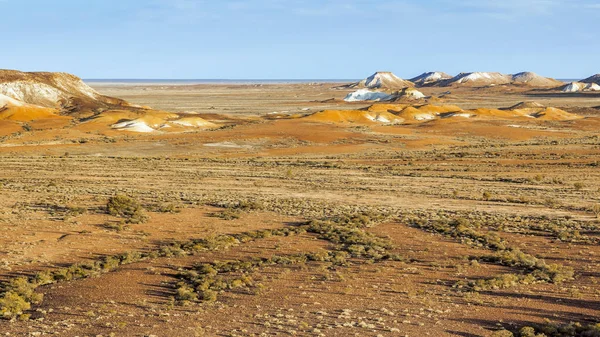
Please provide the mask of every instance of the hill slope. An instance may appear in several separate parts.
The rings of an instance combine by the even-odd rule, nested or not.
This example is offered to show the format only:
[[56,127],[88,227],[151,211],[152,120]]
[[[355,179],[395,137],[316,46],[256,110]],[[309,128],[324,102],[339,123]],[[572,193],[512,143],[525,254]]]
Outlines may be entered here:
[[65,112],[77,111],[85,109],[90,109],[105,108],[117,106],[129,106],[129,104],[123,100],[111,97],[103,96],[83,82],[79,77],[66,73],[40,72],[24,72],[13,70],[0,70],[0,94],[4,95],[23,102],[49,108],[55,108]]
[[409,87],[413,87],[414,85],[412,82],[404,80],[398,77],[390,72],[377,72],[366,79],[349,85],[346,87],[353,88],[359,88],[382,89],[403,89]]
[[559,86],[563,84],[561,81],[551,78],[541,76],[532,72],[523,72],[512,75],[512,84],[520,84],[533,86],[538,87],[554,87]]
[[593,83],[600,84],[600,73],[598,74],[596,74],[589,77],[580,81],[580,82],[587,83]]
[[502,74],[497,72],[472,72],[470,73],[462,73],[450,79],[438,81],[437,83],[441,86],[454,86],[458,85],[467,86],[482,86],[505,85],[509,84],[518,85],[522,85],[534,87],[557,87],[564,83],[552,78],[544,77],[532,72],[522,72],[511,75]]
[[25,103],[7,96],[0,94],[0,120],[7,120],[23,122],[41,119],[54,118],[61,118],[57,114],[57,110]]
[[497,72],[472,72],[468,73],[461,73],[454,77],[440,83],[442,86],[463,85],[476,86],[509,84],[512,80],[511,76],[502,74]]
[[446,73],[442,72],[426,72],[422,74],[409,80],[414,83],[418,86],[427,86],[434,85],[444,80],[448,80],[452,78],[452,76]]

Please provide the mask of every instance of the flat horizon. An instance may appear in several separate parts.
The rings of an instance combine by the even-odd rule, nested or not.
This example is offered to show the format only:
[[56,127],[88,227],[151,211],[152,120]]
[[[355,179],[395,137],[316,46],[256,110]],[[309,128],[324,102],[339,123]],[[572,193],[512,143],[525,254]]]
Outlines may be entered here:
[[[322,79],[314,78],[278,78],[274,79],[268,78],[261,79],[261,78],[234,79],[228,78],[83,78],[82,80],[89,83],[100,82],[108,83],[113,82],[124,83],[147,82],[189,82],[212,83],[224,82],[228,83],[241,82],[247,83],[248,82],[259,82],[284,83],[288,82],[299,83],[313,82],[324,83],[352,82],[362,80],[360,79],[342,79],[320,78]],[[557,80],[565,82],[577,81],[582,79],[572,77],[570,78],[554,78]]]

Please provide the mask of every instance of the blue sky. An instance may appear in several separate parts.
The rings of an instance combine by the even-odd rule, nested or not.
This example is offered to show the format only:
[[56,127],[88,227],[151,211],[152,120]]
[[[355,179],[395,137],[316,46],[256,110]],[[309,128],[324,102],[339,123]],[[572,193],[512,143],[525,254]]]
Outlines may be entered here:
[[70,72],[85,78],[217,78],[228,79],[335,78],[340,79],[363,78],[378,70],[390,70],[402,77],[413,77],[425,71],[439,70],[454,74],[463,71],[496,71],[511,73],[527,70],[559,78],[581,78],[600,72],[600,35],[597,24],[600,20],[600,0],[203,0],[0,0],[0,11],[3,15],[3,48],[0,67],[28,71],[41,70]]

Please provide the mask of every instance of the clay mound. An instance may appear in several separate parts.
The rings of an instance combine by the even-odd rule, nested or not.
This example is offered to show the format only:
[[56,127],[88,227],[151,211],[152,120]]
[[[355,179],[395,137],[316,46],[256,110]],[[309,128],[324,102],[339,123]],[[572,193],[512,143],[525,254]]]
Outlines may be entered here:
[[360,89],[356,91],[348,94],[343,100],[347,102],[370,101],[387,101],[392,100],[393,96],[383,92],[373,91],[366,89]]
[[574,114],[570,113],[560,109],[549,107],[528,116],[530,116],[542,120],[563,121],[570,120],[574,120],[583,118],[584,117]]
[[429,104],[418,106],[409,106],[401,104],[376,104],[361,110],[325,110],[306,117],[304,119],[322,122],[339,123],[357,123],[370,124],[374,123],[395,124],[415,124],[444,119],[471,118],[490,120],[529,120],[534,119],[560,121],[579,119],[583,117],[558,109],[544,106],[535,102],[522,102],[509,108],[499,109],[480,108],[471,110],[464,110],[457,106],[451,105],[433,105]]
[[443,72],[426,72],[422,74],[409,80],[414,83],[418,86],[431,86],[435,85],[444,80],[450,80],[453,76]]
[[439,114],[444,113],[461,112],[463,111],[460,107],[452,105],[440,105],[442,106],[428,104],[418,107],[418,110],[429,113]]
[[398,116],[402,118],[408,122],[420,122],[443,118],[458,114],[463,112],[463,110],[456,106],[448,105],[444,105],[440,106],[432,105],[427,104],[422,106],[414,107],[416,106],[410,106],[402,110],[398,115]]
[[365,109],[362,110],[364,110],[372,112],[385,112],[398,113],[407,107],[407,105],[403,104],[384,104],[380,103],[378,104],[374,104]]
[[584,91],[600,91],[600,85],[595,83],[589,83],[584,89]]
[[521,118],[526,116],[524,114],[517,111],[509,110],[494,109],[484,108],[479,108],[468,111],[474,115],[481,118],[496,119],[508,119]]
[[376,72],[376,73],[365,79],[356,83],[351,84],[346,87],[353,88],[385,89],[396,90],[403,89],[409,87],[413,87],[414,85],[412,82],[404,80],[398,77],[391,72]]
[[369,124],[398,124],[403,122],[403,120],[397,116],[386,111],[374,112],[376,111],[354,110],[324,110],[303,118],[304,120],[311,121],[334,123],[346,123]]
[[585,87],[585,84],[580,82],[572,82],[564,86],[560,89],[563,92],[577,92],[582,91],[583,87]]
[[[217,127],[214,123],[207,121],[201,117],[193,116],[181,117],[177,114],[159,111],[148,111],[141,114],[124,113],[105,114],[107,115],[97,117],[96,122],[101,121],[110,124],[110,127],[117,130],[126,131],[147,133],[174,127],[178,129],[201,128],[208,128]],[[120,118],[115,124],[114,120],[117,118]]]
[[8,120],[24,122],[40,119],[57,118],[68,118],[64,117],[58,116],[58,111],[54,109],[28,104],[0,94],[0,120]]
[[421,122],[426,121],[433,120],[437,118],[437,114],[420,110],[414,107],[407,107],[398,114],[399,117],[403,119],[408,123]]
[[524,109],[528,109],[535,108],[535,109],[540,108],[545,108],[545,106],[537,102],[533,101],[528,101],[524,102],[521,102],[515,105],[508,108],[508,110]]
[[560,88],[561,91],[567,93],[581,92],[590,91],[600,91],[600,85],[594,83],[572,82]]
[[184,117],[179,119],[171,121],[170,122],[169,124],[175,124],[178,126],[190,127],[201,128],[209,128],[216,127],[216,124],[215,124],[204,119],[200,117]]
[[559,86],[564,83],[555,79],[541,76],[532,72],[522,72],[512,75],[512,83],[514,84],[527,85],[537,87],[554,87]]
[[396,94],[396,98],[395,99],[396,101],[401,100],[417,100],[426,98],[426,96],[421,92],[414,88],[406,88]]
[[596,74],[587,78],[580,81],[580,82],[587,83],[592,83],[599,84],[600,86],[600,74]]
[[568,120],[573,120],[582,118],[581,116],[559,109],[551,107],[546,107],[540,103],[529,101],[531,102],[522,102],[506,109],[502,109],[502,111],[509,113],[508,117],[519,117],[534,118],[542,120],[553,120],[557,121]]
[[445,86],[461,85],[468,86],[487,86],[507,84],[511,83],[512,79],[511,75],[506,75],[496,72],[471,72],[469,73],[462,73],[450,79],[440,82],[440,85]]
[[55,108],[65,112],[72,112],[84,109],[89,109],[106,108],[118,106],[130,106],[128,103],[120,99],[104,96],[100,94],[86,84],[79,78],[73,75],[65,73],[39,72],[23,72],[12,70],[0,70],[0,93],[17,100],[27,103],[49,108]]
[[138,132],[151,132],[164,126],[168,120],[174,120],[180,118],[177,114],[159,111],[140,111],[118,110],[111,110],[109,111],[103,112],[85,120],[82,124],[83,127],[95,129],[99,130],[113,128],[111,129]]
[[147,133],[156,131],[156,129],[152,127],[142,119],[137,119],[135,120],[131,120],[122,122],[112,125],[112,128],[123,131],[138,132],[143,133]]

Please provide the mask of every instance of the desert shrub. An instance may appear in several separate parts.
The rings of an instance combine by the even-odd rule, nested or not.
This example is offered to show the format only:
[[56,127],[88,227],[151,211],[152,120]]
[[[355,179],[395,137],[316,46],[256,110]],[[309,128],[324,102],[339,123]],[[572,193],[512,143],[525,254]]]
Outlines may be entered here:
[[596,204],[590,207],[590,211],[598,218],[600,218],[600,204]]
[[32,303],[37,303],[41,302],[43,295],[35,292],[37,285],[33,280],[33,282],[25,277],[18,277],[3,285],[0,294],[0,317],[7,319],[11,319],[23,314],[25,311],[30,309]]
[[194,291],[194,289],[185,284],[181,284],[177,289],[175,298],[180,301],[194,301],[198,299],[197,295]]
[[476,281],[472,284],[472,288],[477,291],[483,290],[498,289],[503,289],[513,287],[520,283],[520,276],[513,274],[503,274],[490,279],[481,279]]
[[205,290],[203,290],[200,294],[202,301],[209,302],[213,302],[217,300],[217,292],[209,289]]
[[170,204],[164,204],[152,205],[145,207],[150,211],[160,213],[180,213],[181,209],[176,205],[172,203],[168,203]]
[[521,337],[600,337],[600,323],[584,325],[580,323],[558,324],[547,323],[543,324],[523,327],[519,331],[518,336]]
[[107,213],[111,215],[120,217],[125,219],[127,223],[137,224],[146,222],[148,218],[144,213],[143,209],[138,201],[128,196],[124,195],[119,195],[109,198],[107,205]]
[[398,258],[394,255],[390,254],[386,251],[392,247],[391,243],[387,240],[378,237],[361,229],[342,226],[337,225],[331,222],[323,221],[311,221],[307,228],[307,232],[317,234],[320,238],[334,243],[339,244],[338,250],[344,251],[350,254],[350,256],[360,258],[366,258],[376,260],[389,260]]
[[100,226],[104,228],[104,229],[117,232],[119,233],[128,230],[132,229],[131,228],[130,226],[122,223],[115,223],[107,222],[104,224]]
[[240,218],[241,216],[241,211],[238,209],[228,207],[224,211],[212,213],[211,212],[210,216],[219,218],[225,220],[235,220]]
[[499,330],[495,332],[489,337],[514,337],[514,334],[511,332],[507,330]]
[[534,328],[532,327],[524,327],[519,330],[519,334],[517,334],[521,337],[536,337],[536,333]]
[[23,314],[23,312],[31,308],[31,304],[27,301],[21,296],[17,293],[13,291],[9,291],[0,296],[0,317],[7,319],[11,319],[19,315]]
[[68,205],[67,210],[68,215],[72,216],[76,216],[81,215],[86,213],[87,209],[83,207],[73,206],[69,206]]

